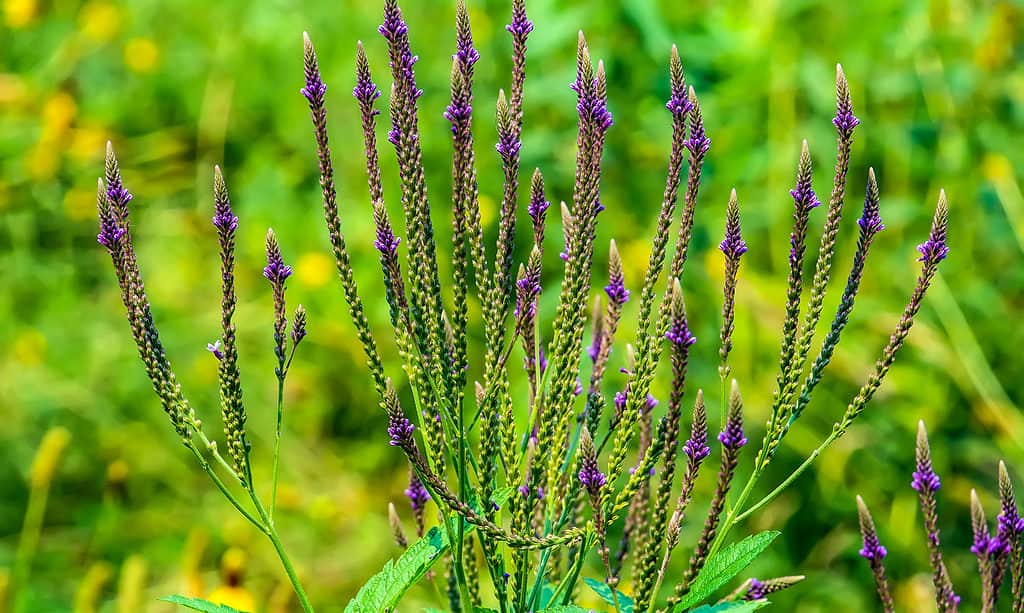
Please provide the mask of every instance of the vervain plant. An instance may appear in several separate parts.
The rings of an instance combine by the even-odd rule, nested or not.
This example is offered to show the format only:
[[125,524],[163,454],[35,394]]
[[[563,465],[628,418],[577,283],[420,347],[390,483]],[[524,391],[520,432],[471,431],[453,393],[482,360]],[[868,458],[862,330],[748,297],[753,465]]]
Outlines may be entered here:
[[[214,212],[212,222],[217,231],[221,260],[221,337],[206,347],[217,360],[226,457],[204,431],[202,422],[182,391],[164,350],[150,307],[134,246],[130,223],[129,204],[133,197],[124,184],[112,146],[108,142],[104,177],[99,180],[97,196],[100,229],[98,241],[110,254],[133,336],[148,376],[178,436],[222,494],[245,518],[270,539],[303,607],[310,611],[312,607],[277,532],[274,516],[281,445],[284,383],[296,349],[306,335],[306,313],[301,305],[296,306],[290,327],[286,315],[285,284],[293,269],[285,263],[273,230],[268,231],[266,241],[267,264],[263,272],[271,286],[274,305],[273,339],[277,365],[275,372],[278,383],[277,421],[270,498],[263,498],[256,492],[250,460],[251,447],[245,431],[246,413],[242,399],[234,318],[236,303],[234,284],[235,235],[239,221],[232,208],[226,184],[219,167],[215,167],[213,188]],[[242,489],[244,495],[238,496],[234,483]]]
[[[874,237],[882,228],[876,177],[869,171],[857,247],[839,305],[814,361],[809,359],[828,288],[843,208],[854,128],[858,125],[845,76],[837,66],[837,152],[833,183],[809,291],[803,287],[807,237],[813,211],[821,204],[813,189],[810,150],[805,140],[797,167],[782,348],[772,409],[749,478],[738,489],[733,483],[747,439],[739,384],[729,376],[737,281],[746,248],[735,189],[726,204],[725,276],[719,349],[720,454],[716,487],[701,532],[681,575],[669,570],[700,470],[711,453],[706,395],[697,389],[686,441],[681,441],[689,350],[696,340],[690,330],[681,287],[705,160],[710,148],[698,96],[686,83],[676,47],[669,57],[671,142],[665,188],[643,280],[624,388],[607,395],[605,377],[629,292],[614,241],[610,247],[608,282],[589,310],[605,138],[613,124],[603,63],[593,61],[582,33],[578,37],[576,82],[578,126],[575,180],[570,201],[560,205],[563,247],[554,267],[545,259],[548,189],[538,169],[521,199],[520,158],[528,38],[534,27],[521,0],[513,0],[510,25],[513,61],[508,94],[500,91],[496,108],[497,150],[503,170],[496,245],[486,246],[479,205],[473,113],[474,45],[466,6],[458,2],[448,118],[452,131],[451,279],[442,279],[422,156],[415,63],[407,25],[395,0],[386,0],[380,30],[387,44],[391,76],[387,140],[396,152],[406,242],[404,250],[385,205],[377,143],[378,89],[361,42],[358,46],[354,95],[360,108],[371,207],[391,328],[403,365],[402,377],[387,372],[365,312],[342,227],[327,130],[326,91],[312,42],[304,35],[305,97],[311,113],[328,234],[346,300],[387,424],[389,443],[403,452],[410,464],[409,496],[420,540],[410,546],[393,506],[389,511],[396,542],[409,550],[370,580],[349,604],[349,611],[393,610],[408,587],[422,578],[437,581],[430,567],[439,559],[446,561],[446,602],[453,611],[478,610],[485,602],[505,611],[572,610],[581,580],[617,611],[690,610],[708,599],[767,547],[778,533],[762,533],[728,544],[732,529],[783,491],[865,410],[902,346],[946,248],[947,204],[941,193],[929,237],[921,247],[922,270],[903,315],[871,374],[821,445],[777,487],[754,499],[756,487],[788,431],[809,403],[849,319]],[[163,355],[142,286],[128,224],[128,198],[111,152],[99,199],[102,243],[110,250],[143,362],[179,435],[227,498],[273,541],[307,611],[311,610],[273,527],[274,486],[267,506],[253,490],[233,331],[234,294],[231,280],[234,219],[219,170],[214,188],[224,272],[224,330],[218,352],[229,463],[205,435]],[[275,297],[275,342],[281,387],[300,336],[297,312],[289,341],[283,300],[287,269],[270,234],[267,272]],[[796,583],[798,576],[761,581],[751,578],[714,610],[752,610],[766,604],[765,595]],[[558,308],[548,329],[538,313],[544,278],[558,270]],[[528,200],[530,254],[517,264],[516,228],[520,200]],[[672,371],[667,411],[649,393],[664,353]],[[237,480],[256,510],[251,513],[220,478],[218,470]],[[602,580],[582,577],[591,555],[600,560]],[[631,560],[632,596],[619,589],[620,579]],[[470,347],[470,324],[482,326],[483,346]],[[435,504],[440,524],[427,532],[426,506]],[[608,528],[622,521],[623,537],[613,550]],[[469,360],[482,364],[482,381],[468,381]],[[480,302],[481,322],[470,322],[470,298]],[[514,394],[513,380],[524,375],[526,394]],[[482,594],[479,575],[488,577],[492,594]]]
[[[976,555],[981,586],[980,610],[984,613],[995,612],[1001,593],[1011,603],[1010,608],[1014,613],[1024,611],[1024,559],[1022,555],[1024,520],[1019,513],[1010,476],[1004,463],[1000,461],[998,469],[998,488],[1000,507],[994,534],[990,531],[983,506],[975,490],[971,489],[971,522],[973,533],[973,541],[970,551]],[[916,450],[916,468],[912,475],[911,487],[917,492],[922,512],[937,607],[939,612],[956,612],[962,600],[955,591],[941,551],[937,508],[937,493],[941,486],[941,482],[932,465],[930,449],[924,423],[919,421]],[[870,512],[861,497],[856,497],[863,543],[860,555],[869,562],[883,609],[887,613],[895,610],[893,598],[885,571],[884,562],[887,552],[880,540]]]

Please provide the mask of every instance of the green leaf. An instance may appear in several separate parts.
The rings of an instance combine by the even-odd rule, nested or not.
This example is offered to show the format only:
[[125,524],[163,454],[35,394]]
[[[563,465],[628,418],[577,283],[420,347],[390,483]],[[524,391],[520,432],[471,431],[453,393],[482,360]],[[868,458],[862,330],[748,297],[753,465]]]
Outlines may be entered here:
[[634,600],[619,590],[615,590],[614,599],[611,588],[603,582],[590,578],[583,578],[584,583],[588,586],[603,600],[614,607],[616,603],[617,598],[619,610],[623,613],[632,613],[634,609]]
[[[377,613],[383,610],[394,610],[399,601],[408,589],[422,578],[430,568],[450,546],[445,532],[439,527],[432,527],[425,536],[407,549],[397,560],[389,560],[380,571],[362,586],[356,595],[345,608],[345,613]],[[498,505],[503,505],[514,488],[505,488],[495,493],[493,500]],[[456,531],[457,523],[462,517],[452,518],[452,533]],[[466,525],[465,534],[469,534],[475,527]]]
[[402,595],[424,575],[438,558],[449,548],[447,537],[439,527],[432,527],[424,537],[412,545],[396,560],[389,560],[382,569],[364,585],[346,607],[345,613],[377,613],[385,609],[393,610]]
[[712,605],[705,605],[691,611],[690,613],[748,613],[759,609],[771,603],[764,599],[755,601],[745,601],[725,602]]
[[710,558],[693,583],[689,592],[672,611],[676,612],[684,611],[704,601],[723,585],[741,572],[768,547],[780,533],[776,531],[765,531],[748,537],[725,548]]
[[555,607],[544,609],[538,613],[593,613],[593,609],[585,609],[576,605],[559,605]]
[[199,598],[188,597],[180,595],[171,595],[160,598],[159,600],[180,605],[193,610],[205,613],[246,613],[228,606],[215,603]]

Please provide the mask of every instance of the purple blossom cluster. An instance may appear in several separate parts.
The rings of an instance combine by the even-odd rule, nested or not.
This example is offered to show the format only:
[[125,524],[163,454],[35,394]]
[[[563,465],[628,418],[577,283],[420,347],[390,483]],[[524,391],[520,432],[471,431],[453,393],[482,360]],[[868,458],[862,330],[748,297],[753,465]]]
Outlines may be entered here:
[[403,415],[399,414],[390,414],[387,430],[389,437],[389,444],[392,446],[403,447],[414,445],[413,434],[415,427],[409,419]]

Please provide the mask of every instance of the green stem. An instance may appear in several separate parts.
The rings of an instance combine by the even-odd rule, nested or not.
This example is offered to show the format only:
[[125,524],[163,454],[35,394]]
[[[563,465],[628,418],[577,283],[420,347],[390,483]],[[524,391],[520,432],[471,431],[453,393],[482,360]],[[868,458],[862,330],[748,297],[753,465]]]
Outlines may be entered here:
[[193,453],[199,462],[201,467],[224,497],[235,507],[238,512],[263,533],[267,533],[267,527],[249,511],[244,507],[239,499],[228,489],[226,485],[216,473],[210,463],[195,444],[190,441],[187,446]]
[[814,461],[822,452],[838,438],[836,430],[825,439],[822,444],[813,451],[797,469],[786,478],[783,482],[755,504],[735,517],[735,522],[739,522],[758,510],[766,504],[770,502],[793,483]]
[[267,534],[273,545],[292,585],[296,595],[303,609],[307,613],[314,613],[313,607],[307,596],[295,570],[273,525],[270,525]]
[[[451,528],[450,516],[445,505],[440,503],[441,498],[430,488],[429,481],[416,468],[415,462],[411,464],[420,481],[431,495],[432,499],[438,502],[437,507],[439,511],[447,538],[453,551],[455,547],[455,535]],[[454,565],[462,602],[471,603],[469,592],[461,559]],[[425,432],[422,406],[418,391],[414,386],[412,390],[415,414],[421,432]],[[429,453],[424,455],[427,466],[431,471],[438,471]],[[460,527],[462,526],[463,518],[458,516]],[[424,447],[427,440],[424,438]]]
[[272,521],[250,482],[247,490],[265,527],[264,531],[272,543],[286,573],[292,585],[294,591],[305,613],[315,613],[302,585]]
[[580,542],[581,546],[569,572],[558,585],[552,594],[549,604],[555,602],[560,595],[565,591],[565,596],[562,603],[564,605],[570,604],[572,591],[579,576],[586,553],[592,545],[590,534]]
[[271,526],[274,522],[279,478],[279,467],[282,432],[283,410],[284,372],[278,378],[278,391],[275,442],[273,458],[272,479],[272,488],[268,521]]
[[744,503],[749,496],[760,474],[756,464],[753,471],[735,503],[727,513],[726,518],[722,523],[708,551],[707,558],[709,559],[719,550],[732,527],[738,522],[738,515]]

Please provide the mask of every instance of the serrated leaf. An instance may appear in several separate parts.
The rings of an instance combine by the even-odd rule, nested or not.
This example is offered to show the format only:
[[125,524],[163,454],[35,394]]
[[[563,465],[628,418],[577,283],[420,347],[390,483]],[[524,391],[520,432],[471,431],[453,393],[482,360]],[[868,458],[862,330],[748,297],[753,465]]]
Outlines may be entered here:
[[592,609],[586,609],[576,605],[559,605],[555,607],[544,609],[538,613],[594,613]]
[[776,531],[765,531],[748,537],[725,548],[710,558],[693,583],[689,592],[673,610],[675,612],[685,611],[702,602],[722,586],[741,572],[769,546],[780,533]]
[[704,605],[696,609],[692,609],[690,613],[750,613],[770,604],[768,600],[758,600],[756,601],[741,601],[720,603],[713,605]]
[[178,595],[172,595],[159,598],[159,600],[175,604],[197,611],[204,613],[247,613],[225,605],[211,602],[203,599]]
[[[408,589],[422,578],[431,567],[450,546],[445,532],[439,527],[435,526],[421,539],[408,548],[399,558],[388,561],[381,570],[367,581],[345,608],[345,613],[378,613],[384,610],[394,610],[398,602]],[[503,504],[514,488],[505,488],[496,492],[492,500],[499,505]],[[464,534],[468,534],[473,530],[473,526],[466,526]],[[452,528],[454,533],[455,529],[455,518]]]
[[[614,607],[616,603],[612,591],[608,585],[603,582],[590,578],[583,578],[584,583],[588,586],[603,600]],[[634,600],[619,590],[616,590],[614,596],[618,602],[618,609],[623,613],[632,613],[634,609]]]
[[345,613],[377,613],[386,609],[393,610],[401,596],[426,573],[433,564],[449,547],[447,538],[441,529],[435,526],[421,539],[412,545],[397,560],[389,560],[380,571],[364,584],[357,594],[346,606]]

